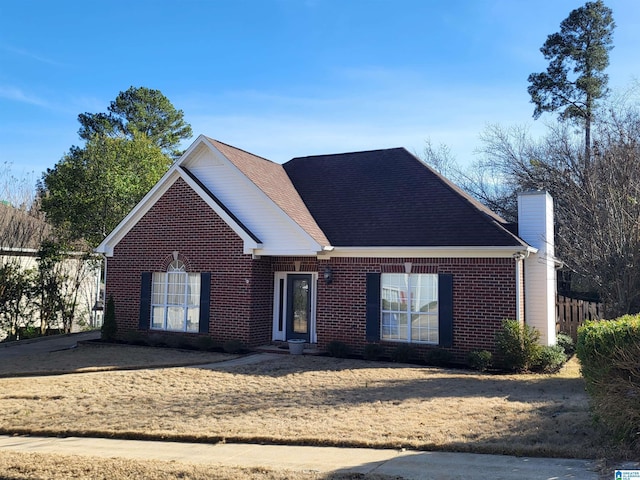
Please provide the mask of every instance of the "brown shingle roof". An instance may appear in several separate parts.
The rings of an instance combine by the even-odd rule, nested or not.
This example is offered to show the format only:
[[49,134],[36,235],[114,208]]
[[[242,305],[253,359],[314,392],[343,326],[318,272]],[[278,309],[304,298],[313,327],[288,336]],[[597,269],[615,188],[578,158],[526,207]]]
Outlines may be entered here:
[[313,217],[333,246],[482,246],[527,246],[523,241],[508,231],[504,220],[434,171],[403,148],[295,158],[283,165],[284,169]]
[[248,178],[259,188],[318,243],[322,246],[329,246],[329,241],[312,216],[288,177],[282,165],[252,154],[210,138],[207,139]]

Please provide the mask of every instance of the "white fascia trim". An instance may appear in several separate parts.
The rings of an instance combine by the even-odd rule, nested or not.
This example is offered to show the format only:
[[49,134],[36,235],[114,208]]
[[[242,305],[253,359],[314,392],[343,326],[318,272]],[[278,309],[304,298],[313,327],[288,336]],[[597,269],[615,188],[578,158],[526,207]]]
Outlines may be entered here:
[[109,257],[113,255],[114,248],[119,242],[135,225],[142,217],[156,202],[173,184],[179,178],[179,174],[176,162],[143,198],[101,243],[94,250],[94,252],[103,254]]
[[354,257],[371,258],[375,257],[390,258],[401,258],[405,257],[420,258],[511,258],[518,253],[536,253],[537,249],[529,246],[497,247],[482,247],[464,246],[462,247],[336,247],[331,251],[326,251],[317,255],[321,258],[342,257]]
[[314,253],[323,249],[324,247],[317,242],[299,224],[283,211],[281,207],[274,201],[250,179],[232,162],[210,142],[205,136],[202,141],[213,151],[215,155],[221,158],[241,177],[248,187],[253,188],[258,191],[258,194],[267,202],[273,206],[277,213],[295,228],[299,230],[308,240],[310,243],[310,247]]
[[264,256],[285,257],[296,256],[313,257],[320,256],[318,250],[308,249],[297,249],[275,248],[258,248],[252,252],[254,255],[263,257]]
[[178,169],[178,163],[176,163],[120,223],[103,241],[94,251],[97,253],[101,253],[108,257],[113,256],[114,248],[122,239],[139,221],[175,182],[178,178],[182,178],[234,231],[244,241],[244,253],[250,254],[260,246],[222,209],[192,180]]
[[187,160],[193,152],[197,149],[203,144],[207,146],[208,148],[212,148],[212,144],[208,141],[206,135],[200,134],[193,142],[184,152],[180,158],[175,162],[175,165],[181,165],[188,162]]
[[[151,207],[168,189],[177,180],[176,172],[179,172],[178,167],[188,158],[190,154],[202,144],[205,140],[204,136],[200,135],[183,154],[169,169],[133,209],[114,229],[100,244],[94,251],[109,257],[113,256],[113,250],[115,246],[129,231]],[[170,181],[170,177],[175,177],[171,180]]]

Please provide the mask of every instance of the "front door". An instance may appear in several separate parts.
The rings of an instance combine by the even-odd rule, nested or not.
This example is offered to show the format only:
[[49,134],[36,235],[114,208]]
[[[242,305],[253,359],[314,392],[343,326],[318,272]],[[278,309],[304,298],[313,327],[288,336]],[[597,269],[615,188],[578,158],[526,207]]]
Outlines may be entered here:
[[308,342],[310,341],[312,292],[312,275],[308,274],[289,274],[287,277],[287,306],[286,325],[287,339],[304,339]]

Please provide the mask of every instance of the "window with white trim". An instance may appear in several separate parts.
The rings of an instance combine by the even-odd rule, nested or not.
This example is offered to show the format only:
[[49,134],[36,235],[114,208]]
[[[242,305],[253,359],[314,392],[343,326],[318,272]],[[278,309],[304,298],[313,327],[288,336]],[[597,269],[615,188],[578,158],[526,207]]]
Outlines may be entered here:
[[438,325],[438,274],[388,274],[382,273],[381,278],[381,300],[382,305],[381,326],[381,339],[385,340],[414,343],[438,344],[439,340]]
[[166,272],[153,272],[152,280],[151,329],[197,333],[199,330],[201,276],[200,273],[187,273],[184,262],[175,259],[169,266]]

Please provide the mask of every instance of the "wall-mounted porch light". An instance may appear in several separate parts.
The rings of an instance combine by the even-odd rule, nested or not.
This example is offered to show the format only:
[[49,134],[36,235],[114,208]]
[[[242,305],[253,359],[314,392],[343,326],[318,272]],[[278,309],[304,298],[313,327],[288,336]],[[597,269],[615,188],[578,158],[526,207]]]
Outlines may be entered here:
[[324,270],[324,272],[323,276],[326,284],[331,284],[333,280],[333,272],[331,267],[327,265]]

